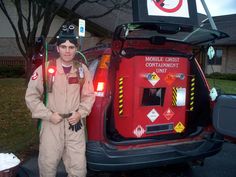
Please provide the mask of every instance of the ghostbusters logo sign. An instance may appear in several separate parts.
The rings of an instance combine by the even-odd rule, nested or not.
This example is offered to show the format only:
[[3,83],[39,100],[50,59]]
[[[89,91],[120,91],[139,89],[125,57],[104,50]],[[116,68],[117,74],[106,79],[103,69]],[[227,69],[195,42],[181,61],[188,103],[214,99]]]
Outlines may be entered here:
[[[153,0],[156,6],[161,10],[168,13],[172,13],[177,11],[181,8],[183,1],[183,0],[170,1],[172,2],[173,3],[169,5],[173,7],[169,7],[170,8],[166,7],[166,6],[165,0]],[[168,7],[168,3],[167,5]]]
[[199,26],[197,14],[198,14],[197,11],[196,0],[132,0],[133,16],[133,21],[136,22],[153,22],[155,23],[160,21],[169,23],[180,24],[185,24],[189,26]]
[[189,18],[190,17],[189,13],[188,4],[188,0],[147,0],[148,15],[159,16],[167,16],[178,17],[182,17]]
[[38,73],[36,72],[35,71],[31,77],[32,80],[36,80],[38,77]]

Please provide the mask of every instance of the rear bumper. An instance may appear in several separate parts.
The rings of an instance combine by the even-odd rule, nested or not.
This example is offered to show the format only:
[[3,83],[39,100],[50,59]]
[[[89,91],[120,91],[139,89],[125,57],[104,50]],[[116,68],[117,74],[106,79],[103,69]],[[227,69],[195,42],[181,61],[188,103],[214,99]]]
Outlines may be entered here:
[[222,142],[216,141],[210,140],[212,141],[204,140],[200,141],[189,141],[184,143],[163,145],[159,146],[154,146],[146,148],[137,149],[119,150],[115,148],[99,142],[87,142],[87,157],[88,169],[96,171],[118,171],[131,170],[164,165],[186,162],[194,160],[204,159],[206,157],[211,156],[215,154],[221,150],[222,146]]

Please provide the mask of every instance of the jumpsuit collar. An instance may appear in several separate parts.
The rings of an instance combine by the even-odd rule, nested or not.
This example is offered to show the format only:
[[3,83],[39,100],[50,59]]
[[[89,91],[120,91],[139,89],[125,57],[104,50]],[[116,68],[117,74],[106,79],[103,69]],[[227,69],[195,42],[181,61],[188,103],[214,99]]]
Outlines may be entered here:
[[[63,74],[64,72],[62,65],[61,59],[59,57],[57,60],[57,69],[58,71],[56,72]],[[72,65],[72,69],[71,67],[70,73],[74,73],[78,71],[77,70],[74,65],[73,63]]]

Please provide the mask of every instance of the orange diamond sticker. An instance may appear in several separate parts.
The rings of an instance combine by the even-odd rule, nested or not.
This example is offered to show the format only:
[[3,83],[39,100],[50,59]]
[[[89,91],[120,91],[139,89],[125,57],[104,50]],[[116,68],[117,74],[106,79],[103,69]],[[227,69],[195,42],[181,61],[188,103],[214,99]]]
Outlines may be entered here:
[[170,74],[166,75],[166,77],[164,79],[167,84],[170,85],[175,81],[176,77],[172,74]]

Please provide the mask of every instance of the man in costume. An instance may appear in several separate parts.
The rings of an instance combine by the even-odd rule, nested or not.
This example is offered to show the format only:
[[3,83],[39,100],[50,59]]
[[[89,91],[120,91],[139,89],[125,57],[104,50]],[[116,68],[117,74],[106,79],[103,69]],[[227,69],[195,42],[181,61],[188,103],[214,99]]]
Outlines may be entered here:
[[[56,177],[57,167],[62,158],[69,177],[86,177],[86,160],[85,153],[86,145],[83,121],[81,119],[87,117],[91,110],[95,99],[95,97],[92,80],[87,67],[83,64],[75,60],[75,57],[77,49],[77,37],[74,33],[74,26],[70,25],[63,25],[61,31],[57,39],[57,51],[59,54],[59,58],[49,61],[45,67],[41,66],[36,69],[29,82],[25,97],[27,106],[32,113],[32,117],[41,119],[39,154],[38,163],[39,165],[40,177]],[[46,91],[47,97],[47,103],[43,102],[43,96]],[[44,82],[46,83],[46,87],[44,87]]]

